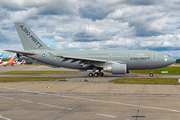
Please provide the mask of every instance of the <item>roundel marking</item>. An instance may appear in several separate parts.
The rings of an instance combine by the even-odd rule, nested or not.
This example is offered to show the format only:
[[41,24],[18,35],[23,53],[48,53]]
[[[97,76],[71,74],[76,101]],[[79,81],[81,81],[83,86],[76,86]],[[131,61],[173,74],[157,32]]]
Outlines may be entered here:
[[42,53],[42,57],[45,57],[47,55],[43,54]]

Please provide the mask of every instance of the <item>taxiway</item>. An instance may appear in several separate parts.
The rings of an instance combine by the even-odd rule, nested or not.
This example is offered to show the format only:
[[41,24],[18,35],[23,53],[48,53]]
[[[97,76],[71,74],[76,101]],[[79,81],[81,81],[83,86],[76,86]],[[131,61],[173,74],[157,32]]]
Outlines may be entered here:
[[[78,73],[80,75],[66,81],[59,81],[59,80],[39,82],[20,82],[4,83],[0,83],[0,119],[4,120],[22,120],[27,119],[32,120],[36,119],[41,120],[81,120],[115,120],[113,119],[122,120],[176,120],[180,119],[180,105],[179,101],[180,97],[180,85],[156,85],[118,84],[108,83],[107,81],[118,78],[119,76],[110,77],[106,74],[108,76],[97,78],[88,78],[86,74]],[[30,70],[46,70],[46,69],[55,71],[54,69],[50,69],[44,66],[28,67],[30,66],[19,66],[18,70],[23,70],[21,71]],[[7,71],[10,69],[16,71],[18,66],[16,67],[10,66],[3,69]],[[0,67],[0,72],[4,71]],[[85,83],[84,79],[89,80]],[[58,77],[62,77],[59,73]]]

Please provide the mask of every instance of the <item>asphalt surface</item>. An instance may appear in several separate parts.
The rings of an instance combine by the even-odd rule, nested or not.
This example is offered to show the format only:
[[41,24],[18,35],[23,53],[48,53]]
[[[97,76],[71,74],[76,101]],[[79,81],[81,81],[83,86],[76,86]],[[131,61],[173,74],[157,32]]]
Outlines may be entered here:
[[[45,66],[11,66],[3,67],[5,66],[0,66],[0,73],[4,72],[13,71],[78,71],[78,70],[62,68],[53,68]],[[12,77],[10,76],[15,77],[84,77],[82,78],[86,77],[89,78],[88,75],[89,72],[91,72],[91,71],[87,71],[85,72],[81,72],[70,74],[42,74],[26,75],[0,75],[0,76],[4,77],[2,76]],[[119,77],[128,77],[126,78],[130,77],[134,77],[138,73],[132,73],[124,75],[114,75],[110,73],[105,72],[103,77],[113,77],[111,78],[116,77],[114,78]],[[155,77],[168,78],[180,78],[180,75],[156,75],[155,73]],[[144,74],[139,74],[137,75],[146,75]],[[149,77],[148,74],[147,75],[146,73],[147,77]]]
[[[105,77],[95,78],[88,78],[86,72],[84,73],[75,73],[80,75],[73,78],[66,81],[56,80],[52,81],[38,82],[20,82],[4,83],[0,83],[0,120],[67,120],[115,120],[113,119],[122,120],[180,120],[180,85],[156,85],[118,84],[108,83],[107,81],[121,77],[122,76],[115,76],[111,77],[108,73]],[[42,66],[31,67],[23,66],[17,66],[15,67],[9,66],[5,68],[0,68],[0,72],[6,71],[29,70],[54,70],[50,68]],[[55,70],[66,70],[68,69],[60,69]],[[61,77],[60,73],[58,77]],[[135,74],[129,74],[132,76]],[[84,81],[85,79],[89,82]]]

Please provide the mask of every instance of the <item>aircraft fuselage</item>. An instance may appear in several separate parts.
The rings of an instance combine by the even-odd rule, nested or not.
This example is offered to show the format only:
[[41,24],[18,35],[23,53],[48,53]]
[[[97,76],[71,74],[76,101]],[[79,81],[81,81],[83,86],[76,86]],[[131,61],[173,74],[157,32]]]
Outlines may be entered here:
[[[34,50],[33,53],[34,51],[37,55],[32,59],[45,63],[56,66],[61,67],[84,70],[87,69],[92,69],[92,66],[89,66],[85,67],[80,64],[77,63],[80,61],[74,61],[73,63],[72,59],[67,60],[63,60],[63,59],[64,58],[52,56],[55,55],[64,56],[68,56],[84,58],[98,59],[102,60],[113,61],[117,62],[120,61],[124,62],[127,66],[127,69],[130,70],[137,70],[150,69],[154,69],[164,67],[169,65],[175,62],[175,59],[172,58],[168,56],[169,55],[161,52],[148,50],[59,50]],[[27,52],[31,52],[33,51],[29,51]]]

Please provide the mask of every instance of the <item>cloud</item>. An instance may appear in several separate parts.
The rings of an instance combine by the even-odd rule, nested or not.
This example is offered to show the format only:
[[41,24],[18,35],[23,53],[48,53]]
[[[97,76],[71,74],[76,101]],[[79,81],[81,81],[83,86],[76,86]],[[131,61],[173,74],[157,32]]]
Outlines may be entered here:
[[78,3],[77,2],[79,1],[75,0],[70,1],[66,0],[60,0],[62,1],[56,0],[52,0],[54,1],[49,1],[45,4],[41,6],[38,9],[38,13],[36,14],[43,15],[64,15],[68,14],[73,15],[78,13],[77,9],[78,11],[78,9],[76,5],[74,5]]
[[55,36],[54,38],[54,42],[61,42],[65,40],[63,38],[59,36]]
[[0,43],[5,47],[1,47],[1,50],[6,49],[14,49],[13,45],[20,46],[16,49],[23,49],[15,28],[13,22],[24,22],[49,46],[60,50],[75,49],[146,49],[146,48],[159,51],[170,51],[173,56],[180,56],[179,54],[175,54],[175,50],[179,51],[180,49],[180,13],[179,0],[174,0],[170,1],[156,0],[147,1],[141,0],[133,0],[129,1],[125,0],[93,0],[89,1],[73,0],[32,0],[28,1],[22,0],[13,0],[5,1],[0,1]]
[[177,27],[177,29],[180,29],[180,23]]
[[125,4],[134,5],[147,5],[145,6],[150,5],[154,5],[161,2],[163,0],[157,0],[159,1],[155,0],[149,0],[151,1],[142,0],[133,0],[129,1],[125,0],[120,1]]
[[74,46],[71,42],[68,46],[70,48],[75,48],[75,44]]
[[81,8],[80,7],[79,12],[81,16],[81,17],[91,19],[94,21],[97,20],[101,20],[105,18],[106,18],[106,17],[108,14],[109,13],[105,11],[100,7],[94,7],[89,5],[87,6],[83,7],[85,8]]

